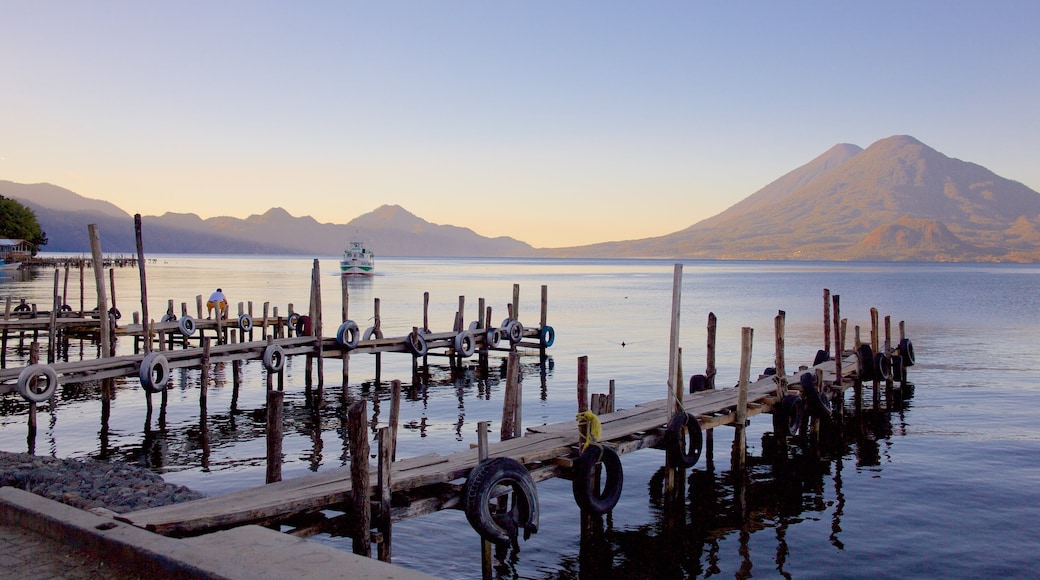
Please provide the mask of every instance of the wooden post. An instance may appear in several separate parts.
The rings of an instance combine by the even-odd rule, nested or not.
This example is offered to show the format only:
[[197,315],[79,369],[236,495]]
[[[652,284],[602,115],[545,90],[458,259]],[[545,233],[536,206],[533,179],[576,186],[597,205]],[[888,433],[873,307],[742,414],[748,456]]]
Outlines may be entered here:
[[577,363],[577,392],[578,414],[588,410],[588,357],[586,356],[579,356]]
[[[38,427],[37,410],[37,403],[29,401],[28,406],[27,429],[27,445],[29,454],[35,454],[35,441]],[[39,343],[34,341],[30,344],[29,357],[29,365],[37,364],[39,361],[39,352],[40,348]]]
[[836,294],[832,296],[833,308],[833,322],[835,326],[835,331],[834,335],[835,343],[835,376],[834,385],[839,388],[842,384],[842,360],[845,344],[845,333],[846,323],[841,321],[840,312],[840,296]]
[[109,274],[111,294],[111,307],[113,310],[117,308],[116,301],[116,290],[115,283],[114,268],[109,268],[108,272]]
[[391,501],[391,466],[395,443],[395,430],[391,427],[383,427],[378,430],[379,450],[378,478],[379,508],[377,526],[381,540],[377,548],[377,555],[379,560],[385,562],[391,562],[392,542]]
[[[310,311],[312,330],[315,342],[315,352],[313,356],[317,358],[318,385],[319,389],[323,386],[323,370],[322,331],[321,314],[322,310],[320,282],[320,268],[319,259],[314,259],[312,269],[312,294]],[[311,366],[308,362],[308,371],[310,371]],[[312,383],[308,380],[307,385]]]
[[[871,349],[875,356],[879,353],[879,316],[877,308],[873,307],[870,309],[871,321],[871,332],[870,337]],[[872,393],[873,409],[876,411],[881,409],[881,403],[880,382],[878,378],[878,372],[875,372],[872,378]]]
[[85,316],[85,259],[81,257],[79,261],[79,271],[80,293],[79,315],[81,317]]
[[508,354],[507,365],[507,377],[506,388],[503,403],[503,411],[501,429],[501,440],[508,440],[520,435],[520,412],[519,408],[520,398],[520,384],[518,379],[520,359],[519,353],[513,351]]
[[[885,334],[883,346],[883,355],[886,359],[890,369],[892,368],[892,340],[891,316],[887,315],[884,318],[884,332]],[[890,373],[885,379],[885,388],[887,409],[891,411],[894,407],[894,387],[893,378]]]
[[351,405],[347,411],[347,429],[350,447],[352,494],[351,502],[356,522],[353,538],[353,553],[369,557],[371,554],[371,539],[370,535],[371,525],[369,459],[370,448],[367,433],[368,424],[367,415],[367,401],[359,400]]
[[59,278],[59,273],[56,269],[54,272],[54,279],[55,291],[52,300],[52,305],[49,317],[49,334],[47,354],[48,363],[53,363],[57,354],[58,331],[57,320],[57,314],[60,309],[60,304],[61,299],[57,294],[57,289]]
[[[143,245],[142,222],[141,214],[135,214],[134,218],[135,222],[135,235],[137,251],[139,272],[139,276],[141,291],[141,312],[143,328],[148,326],[149,319],[148,300],[145,261]],[[152,348],[150,334],[144,345],[144,352],[149,353]]]
[[[490,580],[493,576],[492,543],[482,538],[481,544],[482,579]],[[478,422],[477,431],[478,462],[487,459],[489,443],[488,440],[489,422],[485,421]]]
[[677,384],[676,378],[678,370],[679,360],[678,356],[682,281],[682,275],[683,267],[681,263],[675,263],[673,271],[673,279],[669,352],[669,363],[667,381],[667,395],[668,403],[666,407],[667,416],[664,418],[664,422],[669,421],[672,415],[680,409],[680,403],[683,384]]
[[735,434],[732,455],[732,469],[741,471],[745,468],[746,454],[746,432],[748,389],[750,378],[750,371],[752,351],[753,329],[748,327],[742,327],[741,362],[738,386],[738,398],[736,410]]
[[398,433],[398,427],[400,414],[402,385],[400,380],[395,379],[391,381],[391,406],[388,420],[389,426],[393,432],[392,436],[393,444],[391,451],[391,461],[396,461],[396,444]]
[[284,392],[270,388],[270,373],[268,377],[267,402],[267,427],[266,432],[267,454],[267,460],[266,483],[281,481],[282,477],[283,408]]
[[101,358],[107,358],[113,356],[111,349],[111,333],[109,325],[107,292],[104,279],[100,237],[97,224],[88,224],[88,233],[91,249],[97,293],[99,321],[101,341]]
[[210,378],[210,356],[211,342],[209,338],[204,338],[202,347],[201,364],[200,393],[200,405],[205,408],[208,395],[208,389]]
[[514,320],[519,320],[519,311],[520,289],[520,284],[514,283],[513,287],[511,319]]
[[[831,300],[830,295],[830,290],[824,287],[823,292],[823,314],[824,336],[824,350],[829,356],[831,351],[831,337],[830,304]],[[836,354],[840,357],[840,352]]]
[[717,325],[717,320],[716,316],[713,312],[709,312],[707,324],[706,366],[705,372],[709,389],[715,389],[716,361],[716,347]]
[[774,319],[775,339],[775,351],[776,393],[778,400],[787,394],[787,377],[785,365],[785,320],[786,314],[784,310],[780,310]]
[[[373,323],[374,331],[374,336],[378,337],[382,336],[381,327],[380,302],[380,298],[374,298],[374,319]],[[375,352],[375,380],[377,385],[379,384],[381,372],[381,352]]]
[[[341,322],[346,322],[349,318],[349,287],[347,276],[340,275],[341,287]],[[342,380],[343,392],[346,393],[349,382],[349,362],[350,360],[349,349],[343,348],[341,357],[342,363],[342,373],[341,378]]]
[[429,304],[430,296],[427,290],[423,295],[423,327],[424,331],[428,331],[430,327],[429,326]]

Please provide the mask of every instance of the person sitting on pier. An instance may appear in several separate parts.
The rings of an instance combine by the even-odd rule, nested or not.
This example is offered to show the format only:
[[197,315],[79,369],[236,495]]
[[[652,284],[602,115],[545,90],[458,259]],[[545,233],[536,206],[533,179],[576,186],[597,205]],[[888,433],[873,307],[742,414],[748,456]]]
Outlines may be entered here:
[[223,318],[227,318],[228,308],[228,302],[220,287],[209,297],[207,303],[208,315],[211,319],[213,310],[217,308],[218,317]]

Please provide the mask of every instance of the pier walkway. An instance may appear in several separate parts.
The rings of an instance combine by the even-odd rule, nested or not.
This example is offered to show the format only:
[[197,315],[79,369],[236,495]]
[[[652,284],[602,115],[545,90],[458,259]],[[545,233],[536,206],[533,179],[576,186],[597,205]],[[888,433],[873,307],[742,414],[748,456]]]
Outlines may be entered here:
[[[285,521],[295,516],[330,509],[341,509],[352,497],[351,468],[344,467],[195,501],[121,514],[117,519],[169,536],[189,536],[249,524],[267,525]],[[398,460],[390,465],[391,492],[407,500],[392,502],[391,520],[395,522],[440,510],[459,507],[464,478],[479,462],[478,449],[473,449],[448,455],[430,454]],[[577,420],[529,427],[525,436],[489,444],[488,457],[507,457],[517,460],[528,468],[534,482],[567,475],[576,457],[580,438]],[[601,442],[616,449],[618,455],[662,444],[669,418],[668,400],[660,399],[598,416],[602,426]],[[737,420],[738,387],[694,392],[682,403],[686,413],[698,417],[702,430],[732,424]],[[777,399],[777,383],[773,376],[767,376],[747,385],[747,416],[770,412]],[[824,385],[832,389],[834,361],[818,365],[824,372]],[[854,377],[856,366],[854,354],[842,365]],[[375,491],[378,482],[373,473],[370,490]],[[798,375],[790,375],[788,383],[798,384]],[[847,380],[838,390],[851,387],[853,383]]]

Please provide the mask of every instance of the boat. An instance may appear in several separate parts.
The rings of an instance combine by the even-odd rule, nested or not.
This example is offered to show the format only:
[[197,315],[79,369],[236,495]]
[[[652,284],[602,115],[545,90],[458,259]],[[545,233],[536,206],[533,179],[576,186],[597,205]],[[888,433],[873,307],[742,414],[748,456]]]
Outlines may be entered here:
[[19,262],[9,262],[3,259],[0,259],[0,270],[6,271],[11,270],[16,270],[20,267],[21,263]]
[[374,276],[374,254],[364,246],[364,243],[359,241],[351,241],[349,246],[344,252],[343,257],[340,263],[341,275],[348,276]]

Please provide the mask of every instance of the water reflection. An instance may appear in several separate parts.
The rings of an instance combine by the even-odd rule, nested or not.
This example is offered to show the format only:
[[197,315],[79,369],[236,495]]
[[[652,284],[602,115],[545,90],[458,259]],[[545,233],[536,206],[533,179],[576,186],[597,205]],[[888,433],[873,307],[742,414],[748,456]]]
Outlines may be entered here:
[[[854,460],[857,467],[877,465],[879,442],[891,443],[892,426],[890,414],[865,412],[862,416],[847,418],[844,430],[835,424],[821,426],[820,444],[811,444],[804,437],[796,439],[787,449],[778,449],[776,443],[763,441],[762,456],[749,455],[746,471],[717,470],[712,462],[679,476],[672,494],[665,489],[669,470],[662,465],[650,478],[646,491],[651,517],[646,524],[620,529],[613,527],[609,514],[584,525],[577,562],[571,557],[560,560],[555,578],[688,578],[721,575],[720,561],[733,562],[735,578],[777,574],[788,579],[793,576],[787,571],[792,553],[787,539],[790,528],[806,520],[821,520],[819,515],[830,511],[830,545],[843,551],[842,523],[846,502],[842,476],[847,461]],[[753,548],[763,544],[752,537],[772,529],[775,548],[767,557],[773,562],[773,572],[754,571],[754,564],[762,562],[762,554],[752,554]],[[497,575],[501,578],[516,577],[507,573]]]

